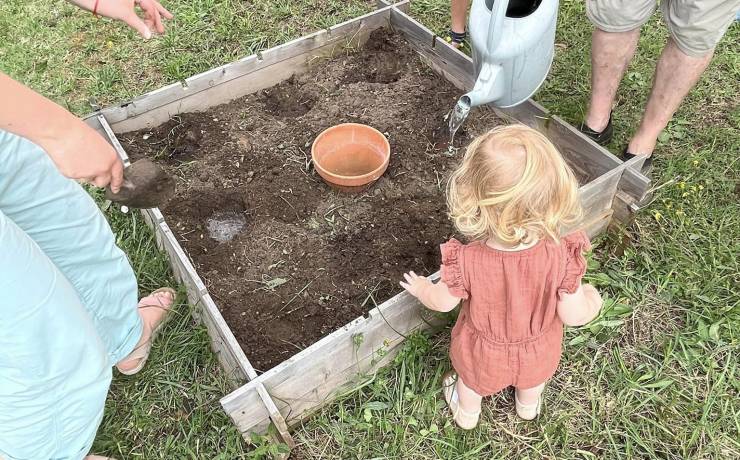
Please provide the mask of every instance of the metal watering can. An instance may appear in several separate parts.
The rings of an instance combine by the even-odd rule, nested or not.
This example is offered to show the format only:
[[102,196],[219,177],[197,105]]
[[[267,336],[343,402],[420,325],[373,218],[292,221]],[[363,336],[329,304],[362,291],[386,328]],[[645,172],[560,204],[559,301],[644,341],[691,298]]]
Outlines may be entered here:
[[477,78],[473,90],[464,95],[465,102],[471,107],[489,103],[502,108],[509,107],[522,103],[535,93],[547,76],[553,59],[558,6],[559,0],[473,0],[469,19],[469,32]]

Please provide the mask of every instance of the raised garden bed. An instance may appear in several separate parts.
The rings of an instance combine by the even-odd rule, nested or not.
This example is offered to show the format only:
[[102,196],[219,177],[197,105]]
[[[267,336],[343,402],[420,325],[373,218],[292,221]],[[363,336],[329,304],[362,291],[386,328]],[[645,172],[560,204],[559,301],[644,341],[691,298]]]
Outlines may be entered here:
[[[322,62],[302,75],[265,90],[203,112],[178,115],[161,126],[121,135],[119,140],[133,160],[145,155],[164,163],[179,182],[177,198],[161,210],[180,243],[192,259],[196,269],[253,366],[259,371],[266,371],[372,308],[379,302],[399,293],[402,273],[412,268],[425,274],[436,272],[440,262],[437,246],[455,233],[446,215],[444,187],[462,152],[450,156],[444,119],[459,95],[459,90],[426,66],[401,36],[379,28],[359,51]],[[314,173],[310,161],[310,144],[322,130],[342,122],[366,123],[387,134],[392,146],[392,159],[388,171],[375,186],[358,196],[334,192]],[[478,110],[457,137],[455,144],[463,147],[473,137],[503,122],[489,110]]]
[[[289,444],[288,428],[325,403],[355,377],[386,363],[408,332],[444,323],[398,291],[396,280],[405,269],[434,271],[439,263],[436,246],[454,233],[445,216],[444,181],[460,157],[448,157],[442,118],[473,79],[471,62],[404,13],[407,3],[401,3],[188,79],[89,117],[88,121],[106,134],[122,154],[156,156],[180,178],[178,197],[166,208],[144,212],[161,245],[169,253],[176,275],[187,287],[190,301],[199,306],[222,364],[238,384],[249,381],[221,402],[242,432],[264,433],[271,421]],[[531,101],[506,112],[482,110],[472,114],[457,142],[464,145],[474,136],[513,117],[546,133],[558,146],[581,180],[581,196],[586,212],[584,227],[592,236],[606,228],[614,212],[624,220],[648,191],[649,181],[638,173],[640,159],[625,164]],[[347,120],[370,124],[388,135],[392,148],[390,167],[384,178],[362,195],[339,195],[323,184],[310,166],[310,143],[321,130]]]

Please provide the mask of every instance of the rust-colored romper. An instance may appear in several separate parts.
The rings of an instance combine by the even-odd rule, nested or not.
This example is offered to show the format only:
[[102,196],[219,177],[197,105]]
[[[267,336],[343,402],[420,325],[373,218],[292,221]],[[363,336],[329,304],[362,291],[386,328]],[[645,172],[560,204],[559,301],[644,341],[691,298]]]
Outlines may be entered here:
[[524,389],[536,386],[544,382],[554,374],[560,360],[563,331],[563,325],[557,314],[557,304],[560,293],[575,293],[587,268],[583,252],[591,246],[584,232],[575,232],[561,239],[560,244],[544,239],[523,251],[503,251],[492,248],[480,241],[465,245],[454,239],[441,245],[442,259],[441,278],[453,295],[465,299],[457,321],[452,332],[450,355],[455,370],[466,385],[482,396],[494,394],[512,385]]

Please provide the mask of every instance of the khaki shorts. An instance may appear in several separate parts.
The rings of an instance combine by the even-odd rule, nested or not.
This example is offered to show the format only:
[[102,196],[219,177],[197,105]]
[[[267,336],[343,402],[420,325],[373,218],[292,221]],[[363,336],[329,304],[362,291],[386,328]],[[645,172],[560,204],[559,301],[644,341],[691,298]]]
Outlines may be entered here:
[[[661,12],[673,38],[680,49],[689,56],[700,57],[712,51],[719,42],[740,9],[740,0],[661,0]],[[640,27],[647,22],[657,7],[657,0],[587,0],[586,5],[587,15],[597,28],[606,32],[626,32]]]

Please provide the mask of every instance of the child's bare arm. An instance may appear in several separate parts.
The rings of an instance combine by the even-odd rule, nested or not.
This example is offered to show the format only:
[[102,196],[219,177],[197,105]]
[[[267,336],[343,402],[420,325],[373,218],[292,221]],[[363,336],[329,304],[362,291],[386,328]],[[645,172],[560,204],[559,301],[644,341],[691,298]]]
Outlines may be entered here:
[[593,320],[598,314],[603,303],[602,299],[596,288],[589,284],[582,284],[574,294],[563,294],[557,305],[557,311],[560,318],[563,323],[568,326],[581,326],[586,324]]
[[404,275],[406,281],[400,282],[401,286],[406,290],[413,295],[428,308],[435,311],[444,312],[450,311],[456,307],[462,299],[452,295],[449,291],[448,287],[444,282],[440,281],[435,284],[425,277],[419,276],[412,271]]

